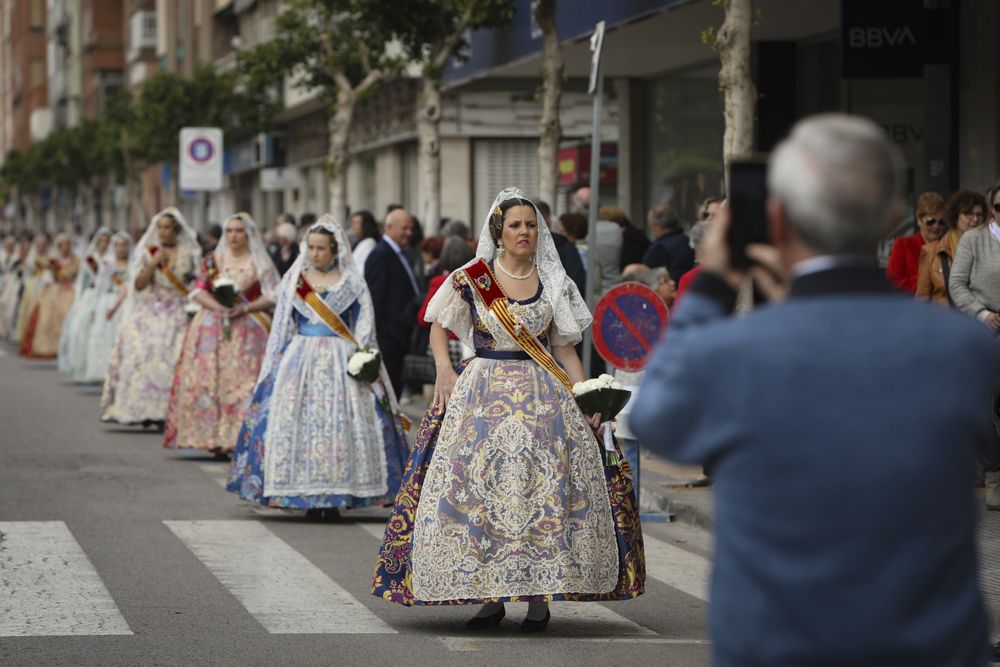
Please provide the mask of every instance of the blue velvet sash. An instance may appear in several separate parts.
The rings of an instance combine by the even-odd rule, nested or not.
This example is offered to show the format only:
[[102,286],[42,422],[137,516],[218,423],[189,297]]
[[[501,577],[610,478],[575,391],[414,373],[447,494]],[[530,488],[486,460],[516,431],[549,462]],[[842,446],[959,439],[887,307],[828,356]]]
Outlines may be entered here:
[[485,348],[475,348],[475,355],[480,358],[495,360],[515,360],[526,361],[532,358],[525,352],[519,350],[513,351],[498,351]]

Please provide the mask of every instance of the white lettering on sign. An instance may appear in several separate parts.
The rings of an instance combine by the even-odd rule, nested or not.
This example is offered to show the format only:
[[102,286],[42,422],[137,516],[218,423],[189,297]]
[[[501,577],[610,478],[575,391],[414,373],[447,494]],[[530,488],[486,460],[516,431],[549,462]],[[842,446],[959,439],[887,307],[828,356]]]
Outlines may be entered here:
[[849,48],[878,48],[908,45],[916,46],[917,42],[913,33],[907,25],[890,29],[878,27],[857,27],[849,29]]

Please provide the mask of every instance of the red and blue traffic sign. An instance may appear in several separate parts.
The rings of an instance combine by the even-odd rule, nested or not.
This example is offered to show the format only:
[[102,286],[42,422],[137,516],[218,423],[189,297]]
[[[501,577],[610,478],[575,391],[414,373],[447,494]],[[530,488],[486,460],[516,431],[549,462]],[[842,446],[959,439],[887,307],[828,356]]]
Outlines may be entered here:
[[198,163],[205,163],[212,159],[215,152],[215,148],[212,142],[207,138],[200,136],[190,142],[188,148],[188,152],[191,159]]
[[594,313],[593,337],[596,350],[607,362],[618,368],[629,371],[641,370],[651,354],[655,345],[660,341],[668,325],[669,313],[661,297],[652,289],[641,283],[631,282],[613,287],[599,300]]

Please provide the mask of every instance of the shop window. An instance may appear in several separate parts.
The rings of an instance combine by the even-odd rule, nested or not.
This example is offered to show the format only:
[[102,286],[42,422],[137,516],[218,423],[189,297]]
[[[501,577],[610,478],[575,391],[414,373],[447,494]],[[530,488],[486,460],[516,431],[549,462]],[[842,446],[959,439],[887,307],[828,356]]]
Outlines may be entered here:
[[[723,104],[718,82],[718,67],[714,65],[699,70],[677,73],[649,81],[645,87],[644,129],[647,140],[643,147],[646,177],[644,199],[646,209],[663,202],[673,206],[682,221],[689,224],[695,221],[698,206],[707,197],[721,195],[724,188],[723,162],[722,158],[724,129]],[[646,218],[639,212],[633,212],[633,219],[639,222]]]

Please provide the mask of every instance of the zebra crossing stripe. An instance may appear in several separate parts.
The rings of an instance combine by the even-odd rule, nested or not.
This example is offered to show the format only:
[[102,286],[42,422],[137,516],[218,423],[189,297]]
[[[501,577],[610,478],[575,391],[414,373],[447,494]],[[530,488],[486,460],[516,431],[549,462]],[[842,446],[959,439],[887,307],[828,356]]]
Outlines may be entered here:
[[644,540],[647,575],[667,585],[704,601],[708,600],[709,579],[711,567],[709,560],[699,555],[644,534]]
[[333,634],[397,633],[393,629],[297,551],[256,521],[164,521],[168,528],[183,542],[220,582],[270,634],[320,633]]
[[229,470],[228,465],[223,465],[218,462],[206,463],[199,463],[198,467],[214,481],[222,487],[226,488],[228,481],[228,474]]
[[0,522],[0,636],[11,637],[81,635],[132,635],[131,630],[94,567],[63,521],[25,521],[21,522]]

